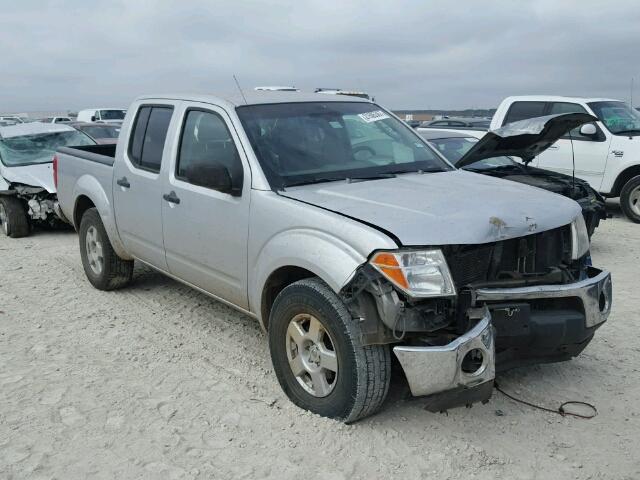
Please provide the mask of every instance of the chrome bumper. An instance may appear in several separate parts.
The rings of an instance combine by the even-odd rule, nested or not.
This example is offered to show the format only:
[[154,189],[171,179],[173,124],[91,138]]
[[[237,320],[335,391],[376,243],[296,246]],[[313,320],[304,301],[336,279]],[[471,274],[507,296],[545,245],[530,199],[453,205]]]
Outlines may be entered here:
[[550,298],[567,298],[572,297],[581,299],[584,307],[585,319],[585,328],[594,327],[606,321],[611,310],[612,296],[612,285],[610,273],[590,266],[588,272],[589,278],[575,283],[563,285],[549,285],[515,288],[496,288],[478,289],[472,292],[472,304],[479,305],[485,302],[513,300],[530,300]]
[[[495,357],[494,334],[489,311],[484,308],[475,310],[477,315],[480,320],[476,326],[447,345],[441,346],[420,347],[416,346],[397,346],[393,348],[394,353],[400,362],[406,376],[412,395],[417,396],[430,395],[456,389],[472,388],[493,380],[495,376]],[[474,372],[463,372],[462,364],[466,354],[477,349],[482,353],[482,363]]]

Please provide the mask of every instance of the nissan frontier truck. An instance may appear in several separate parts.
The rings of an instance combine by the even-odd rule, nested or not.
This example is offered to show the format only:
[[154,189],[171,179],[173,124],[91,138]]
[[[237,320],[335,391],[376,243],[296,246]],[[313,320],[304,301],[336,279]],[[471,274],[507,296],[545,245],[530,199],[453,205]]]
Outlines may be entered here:
[[[571,199],[529,186],[455,169],[407,125],[385,109],[366,99],[293,92],[252,92],[235,101],[207,95],[155,95],[139,97],[127,110],[118,144],[59,149],[53,165],[61,210],[78,231],[81,260],[89,282],[101,291],[122,288],[132,281],[134,261],[147,265],[257,319],[267,333],[272,362],[281,388],[296,406],[349,423],[372,414],[381,407],[389,389],[393,355],[399,362],[413,396],[426,396],[429,408],[436,411],[489,399],[496,371],[523,365],[567,360],[581,353],[610,314],[612,296],[610,273],[591,265],[589,240],[580,207]],[[558,133],[592,119],[583,113],[548,117],[519,131],[518,125],[494,132],[467,153],[479,159],[515,149],[544,150]]]

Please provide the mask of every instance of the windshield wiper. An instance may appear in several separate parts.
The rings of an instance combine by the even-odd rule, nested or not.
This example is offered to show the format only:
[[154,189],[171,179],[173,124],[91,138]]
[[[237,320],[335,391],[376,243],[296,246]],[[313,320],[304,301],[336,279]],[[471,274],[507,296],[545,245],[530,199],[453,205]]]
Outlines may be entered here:
[[636,133],[640,133],[640,129],[630,129],[626,130],[622,130],[614,133],[619,134]]
[[348,177],[344,179],[349,183],[361,181],[374,180],[380,179],[395,178],[397,174],[390,172],[388,173],[384,173],[376,174],[368,176],[360,176],[362,175]]

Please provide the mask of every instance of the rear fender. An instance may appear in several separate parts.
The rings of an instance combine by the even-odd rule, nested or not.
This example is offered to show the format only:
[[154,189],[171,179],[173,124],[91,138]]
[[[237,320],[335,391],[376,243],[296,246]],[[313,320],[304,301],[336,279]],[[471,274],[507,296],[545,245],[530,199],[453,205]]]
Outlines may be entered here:
[[[75,219],[75,213],[78,206],[78,199],[82,196],[89,198],[95,206],[99,213],[110,242],[117,255],[123,259],[128,260],[132,260],[132,258],[125,249],[119,236],[115,222],[115,217],[110,195],[107,195],[103,187],[97,179],[89,174],[85,174],[79,178],[74,187],[73,196],[76,199],[74,207],[74,213],[73,218]],[[75,227],[79,231],[79,223]]]

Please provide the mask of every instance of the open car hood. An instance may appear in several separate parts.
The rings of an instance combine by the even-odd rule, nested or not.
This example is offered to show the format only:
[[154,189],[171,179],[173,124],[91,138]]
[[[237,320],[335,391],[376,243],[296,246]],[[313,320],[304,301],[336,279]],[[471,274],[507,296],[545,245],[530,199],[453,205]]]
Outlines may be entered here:
[[501,156],[513,156],[522,158],[523,162],[528,163],[563,136],[573,129],[583,124],[597,121],[597,117],[584,113],[569,113],[538,117],[515,122],[489,132],[466,153],[456,164],[459,169],[483,159]]

